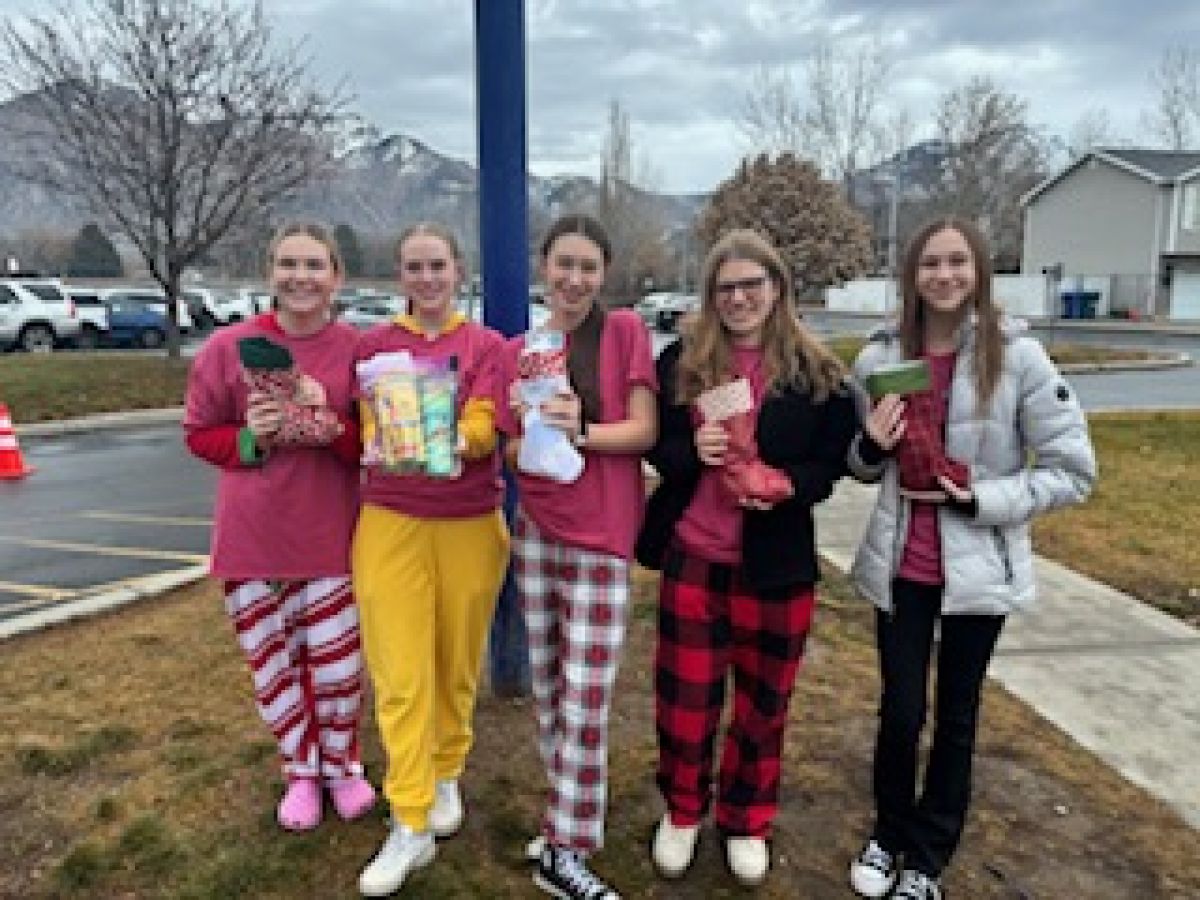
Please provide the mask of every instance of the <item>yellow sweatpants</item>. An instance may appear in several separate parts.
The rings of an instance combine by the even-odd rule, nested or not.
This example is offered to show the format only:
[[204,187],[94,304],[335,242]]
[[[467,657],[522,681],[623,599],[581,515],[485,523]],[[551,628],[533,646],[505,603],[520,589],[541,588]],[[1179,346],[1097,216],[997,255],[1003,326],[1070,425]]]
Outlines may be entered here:
[[377,723],[387,758],[384,792],[394,816],[414,830],[425,830],[437,781],[459,777],[473,740],[472,720],[482,657],[493,611],[508,560],[508,534],[500,511],[465,519],[418,519],[366,503],[360,513],[352,548],[353,586],[359,607],[362,642],[373,688]]

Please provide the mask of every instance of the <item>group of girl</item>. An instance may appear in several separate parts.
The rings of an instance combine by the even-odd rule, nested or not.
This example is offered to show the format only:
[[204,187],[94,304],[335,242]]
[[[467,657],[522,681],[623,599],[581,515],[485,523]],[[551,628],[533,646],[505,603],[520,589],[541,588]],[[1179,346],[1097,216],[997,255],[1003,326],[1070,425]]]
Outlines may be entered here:
[[[850,872],[853,888],[866,897],[940,898],[939,877],[963,829],[981,683],[1006,614],[1032,600],[1032,560],[1026,524],[1034,513],[1085,497],[1096,469],[1079,404],[1036,342],[1020,334],[992,303],[987,250],[970,224],[937,221],[918,236],[904,265],[902,321],[867,344],[851,376],[797,318],[789,270],[770,243],[751,231],[731,231],[707,255],[697,316],[655,361],[649,333],[636,314],[598,302],[612,254],[604,229],[587,215],[556,220],[539,249],[552,331],[564,334],[569,386],[541,404],[538,416],[573,444],[585,464],[573,482],[526,473],[518,464],[528,411],[518,387],[523,338],[508,341],[456,311],[466,266],[454,235],[436,225],[417,225],[400,236],[395,263],[409,312],[362,334],[337,321],[332,304],[344,275],[336,246],[320,226],[286,226],[271,244],[268,265],[275,310],[212,335],[191,367],[184,427],[191,452],[220,468],[212,542],[212,574],[223,582],[226,608],[250,668],[259,712],[276,737],[286,785],[276,813],[282,828],[303,832],[320,824],[326,794],[340,818],[361,817],[377,802],[360,760],[358,737],[365,655],[387,767],[382,790],[392,815],[387,838],[358,878],[364,897],[392,894],[464,823],[460,780],[470,748],[481,656],[510,553],[528,634],[537,741],[548,787],[539,833],[526,848],[538,887],[565,900],[615,900],[619,895],[589,865],[604,839],[609,715],[629,609],[632,560],[661,572],[654,677],[659,758],[656,778],[665,806],[650,852],[665,878],[685,875],[711,807],[732,875],[749,885],[767,877],[789,701],[813,616],[818,569],[812,509],[846,472],[883,483],[852,577],[876,606],[882,691],[875,771],[876,821]],[[399,351],[423,360],[453,360],[458,469],[450,479],[359,465],[380,427],[357,364]],[[911,413],[894,393],[868,404],[856,384],[885,362],[925,358],[945,449],[970,475],[915,496],[896,474]],[[266,339],[289,354],[290,395],[248,376],[240,350],[249,338]],[[934,625],[941,621],[934,740],[921,792],[915,775]],[[511,541],[501,511],[501,461],[515,470],[519,497]],[[730,674],[734,694],[718,762],[714,748]],[[643,458],[657,471],[658,485],[645,503]],[[735,396],[735,418],[714,413]],[[317,414],[325,427],[296,427]]]

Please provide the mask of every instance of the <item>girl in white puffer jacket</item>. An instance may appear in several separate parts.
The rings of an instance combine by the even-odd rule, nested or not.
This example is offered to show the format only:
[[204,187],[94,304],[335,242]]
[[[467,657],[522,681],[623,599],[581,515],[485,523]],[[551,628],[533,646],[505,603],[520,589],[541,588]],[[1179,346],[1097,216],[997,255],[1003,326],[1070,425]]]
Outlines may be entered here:
[[[922,358],[929,365],[933,398],[946,458],[967,466],[970,481],[963,485],[940,475],[940,491],[916,496],[902,487],[894,457],[907,429],[904,398],[889,393],[873,404],[849,453],[849,469],[863,481],[881,481],[878,498],[851,572],[856,589],[875,604],[882,694],[873,775],[876,817],[873,833],[851,867],[851,886],[864,897],[892,896],[904,900],[941,900],[939,880],[959,841],[968,808],[973,751],[982,683],[1007,613],[1028,607],[1034,599],[1033,555],[1027,527],[1033,514],[1084,500],[1096,478],[1096,463],[1085,419],[1073,392],[1036,340],[1024,334],[1024,324],[1003,317],[992,302],[989,251],[977,230],[965,221],[942,218],[924,227],[910,244],[902,275],[903,306],[899,326],[879,332],[860,353],[853,372],[860,384],[882,364]],[[926,688],[935,626],[940,620],[934,736],[922,786],[917,785],[918,750],[926,716]]]

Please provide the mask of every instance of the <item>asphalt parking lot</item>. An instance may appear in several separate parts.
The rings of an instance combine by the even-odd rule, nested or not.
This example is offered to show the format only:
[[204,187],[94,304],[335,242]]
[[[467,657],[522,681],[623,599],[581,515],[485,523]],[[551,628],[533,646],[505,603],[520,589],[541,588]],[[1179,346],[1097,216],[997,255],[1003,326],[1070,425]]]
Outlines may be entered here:
[[189,456],[182,444],[177,424],[133,430],[104,431],[23,441],[24,456],[38,471],[21,481],[0,483],[0,620],[66,600],[79,599],[125,587],[136,588],[148,579],[206,564],[215,472]]

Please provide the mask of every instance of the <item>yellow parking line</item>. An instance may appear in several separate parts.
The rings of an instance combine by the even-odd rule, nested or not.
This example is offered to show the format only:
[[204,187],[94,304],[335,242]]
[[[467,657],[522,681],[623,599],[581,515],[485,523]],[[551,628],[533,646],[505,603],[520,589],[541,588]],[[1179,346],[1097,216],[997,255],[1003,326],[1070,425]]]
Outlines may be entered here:
[[160,550],[145,548],[119,547],[80,543],[61,542],[43,539],[7,537],[0,536],[0,541],[31,547],[72,552],[91,553],[104,556],[126,557],[167,560],[197,564],[205,564],[209,558],[206,554],[197,554],[178,551]]
[[158,516],[96,511],[89,511],[78,514],[83,518],[96,519],[110,521],[136,523],[193,525],[207,527],[211,525],[211,518]]
[[78,595],[78,592],[73,590],[39,585],[25,584],[6,582],[0,582],[0,592],[12,593],[29,596],[43,600],[54,600],[67,599]]

